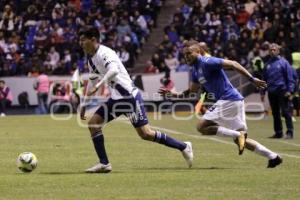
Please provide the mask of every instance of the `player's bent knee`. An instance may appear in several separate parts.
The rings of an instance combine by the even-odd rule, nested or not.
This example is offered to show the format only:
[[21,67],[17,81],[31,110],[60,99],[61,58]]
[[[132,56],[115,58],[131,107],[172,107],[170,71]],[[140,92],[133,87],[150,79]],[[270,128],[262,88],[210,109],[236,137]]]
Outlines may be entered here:
[[196,127],[197,131],[201,133],[201,134],[205,134],[205,127],[203,123],[198,123]]
[[200,128],[202,129],[198,130],[202,135],[214,135],[212,134],[205,128]]
[[217,126],[217,124],[215,122],[206,120],[200,120],[197,125],[196,127],[199,132],[203,135],[215,135],[216,133],[215,126]]
[[196,127],[197,131],[201,133],[202,131],[202,127],[198,125]]
[[146,140],[152,140],[152,136],[147,133],[144,133],[140,135],[141,139]]
[[88,127],[91,134],[91,136],[100,132],[102,132],[102,124],[100,124],[98,120],[94,120],[93,117],[88,123]]
[[97,129],[101,128],[101,124],[98,123],[92,120],[91,119],[88,123],[88,128],[91,129]]
[[209,126],[200,125],[202,126],[197,126],[197,128],[198,132],[199,132],[203,135],[215,135],[215,133],[212,133]]
[[140,127],[142,128],[138,128],[136,129],[138,134],[139,135],[141,139],[146,140],[150,140],[151,142],[154,138],[154,134],[155,135],[154,131],[152,130],[148,127]]
[[151,130],[144,130],[146,131],[142,131],[142,133],[140,135],[141,139],[146,140],[153,140],[153,135]]

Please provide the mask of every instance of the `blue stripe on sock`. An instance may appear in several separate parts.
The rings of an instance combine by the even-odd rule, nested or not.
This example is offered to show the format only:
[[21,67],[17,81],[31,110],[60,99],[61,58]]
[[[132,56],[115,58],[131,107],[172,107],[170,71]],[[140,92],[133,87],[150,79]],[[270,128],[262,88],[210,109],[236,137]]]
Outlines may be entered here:
[[159,131],[155,131],[155,136],[154,141],[159,143],[161,139],[161,132]]
[[181,151],[185,149],[186,148],[186,144],[183,142],[175,139],[171,137],[170,137],[164,133],[162,133],[159,131],[155,131],[155,135],[154,142],[155,142],[166,145],[166,146],[177,149]]

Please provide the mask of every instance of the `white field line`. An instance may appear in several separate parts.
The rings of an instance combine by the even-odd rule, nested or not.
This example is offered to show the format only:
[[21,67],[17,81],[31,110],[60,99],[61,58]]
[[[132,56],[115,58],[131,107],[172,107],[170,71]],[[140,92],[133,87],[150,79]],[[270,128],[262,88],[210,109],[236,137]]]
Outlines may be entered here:
[[282,153],[278,153],[281,155],[288,157],[294,158],[298,158],[299,160],[300,157],[295,155]]
[[300,144],[288,142],[287,141],[283,141],[279,140],[280,141],[275,140],[278,142],[290,145],[300,147]]
[[[199,139],[210,140],[221,143],[231,145],[236,145],[232,142],[225,141],[211,136],[204,136],[192,135],[181,132],[178,131],[165,128],[156,126],[150,126],[151,128],[156,129],[167,132],[173,134],[179,135],[183,135]],[[278,151],[279,154],[287,157],[296,158],[300,159],[300,156],[289,154],[283,153],[279,153]],[[116,121],[119,121],[128,124],[132,124],[128,121],[123,119],[120,119]],[[283,140],[282,142],[290,145],[294,145],[298,146],[297,144],[285,142]]]

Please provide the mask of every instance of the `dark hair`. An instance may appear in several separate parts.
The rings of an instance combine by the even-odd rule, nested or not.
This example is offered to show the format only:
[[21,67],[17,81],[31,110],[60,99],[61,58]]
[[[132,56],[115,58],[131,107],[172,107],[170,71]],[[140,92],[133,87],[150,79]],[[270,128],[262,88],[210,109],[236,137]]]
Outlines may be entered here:
[[1,83],[5,84],[5,81],[4,80],[0,80],[0,84]]
[[87,27],[85,28],[79,32],[79,36],[83,36],[90,39],[94,37],[97,39],[100,37],[100,34],[97,28],[93,27]]

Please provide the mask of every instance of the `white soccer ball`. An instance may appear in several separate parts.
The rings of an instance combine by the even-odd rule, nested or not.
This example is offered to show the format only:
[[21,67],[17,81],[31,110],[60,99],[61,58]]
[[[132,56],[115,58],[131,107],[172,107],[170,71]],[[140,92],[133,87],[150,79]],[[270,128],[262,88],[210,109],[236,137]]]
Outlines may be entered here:
[[29,152],[24,152],[20,154],[17,159],[17,166],[20,171],[25,172],[32,172],[37,166],[38,161],[36,156],[33,153]]

